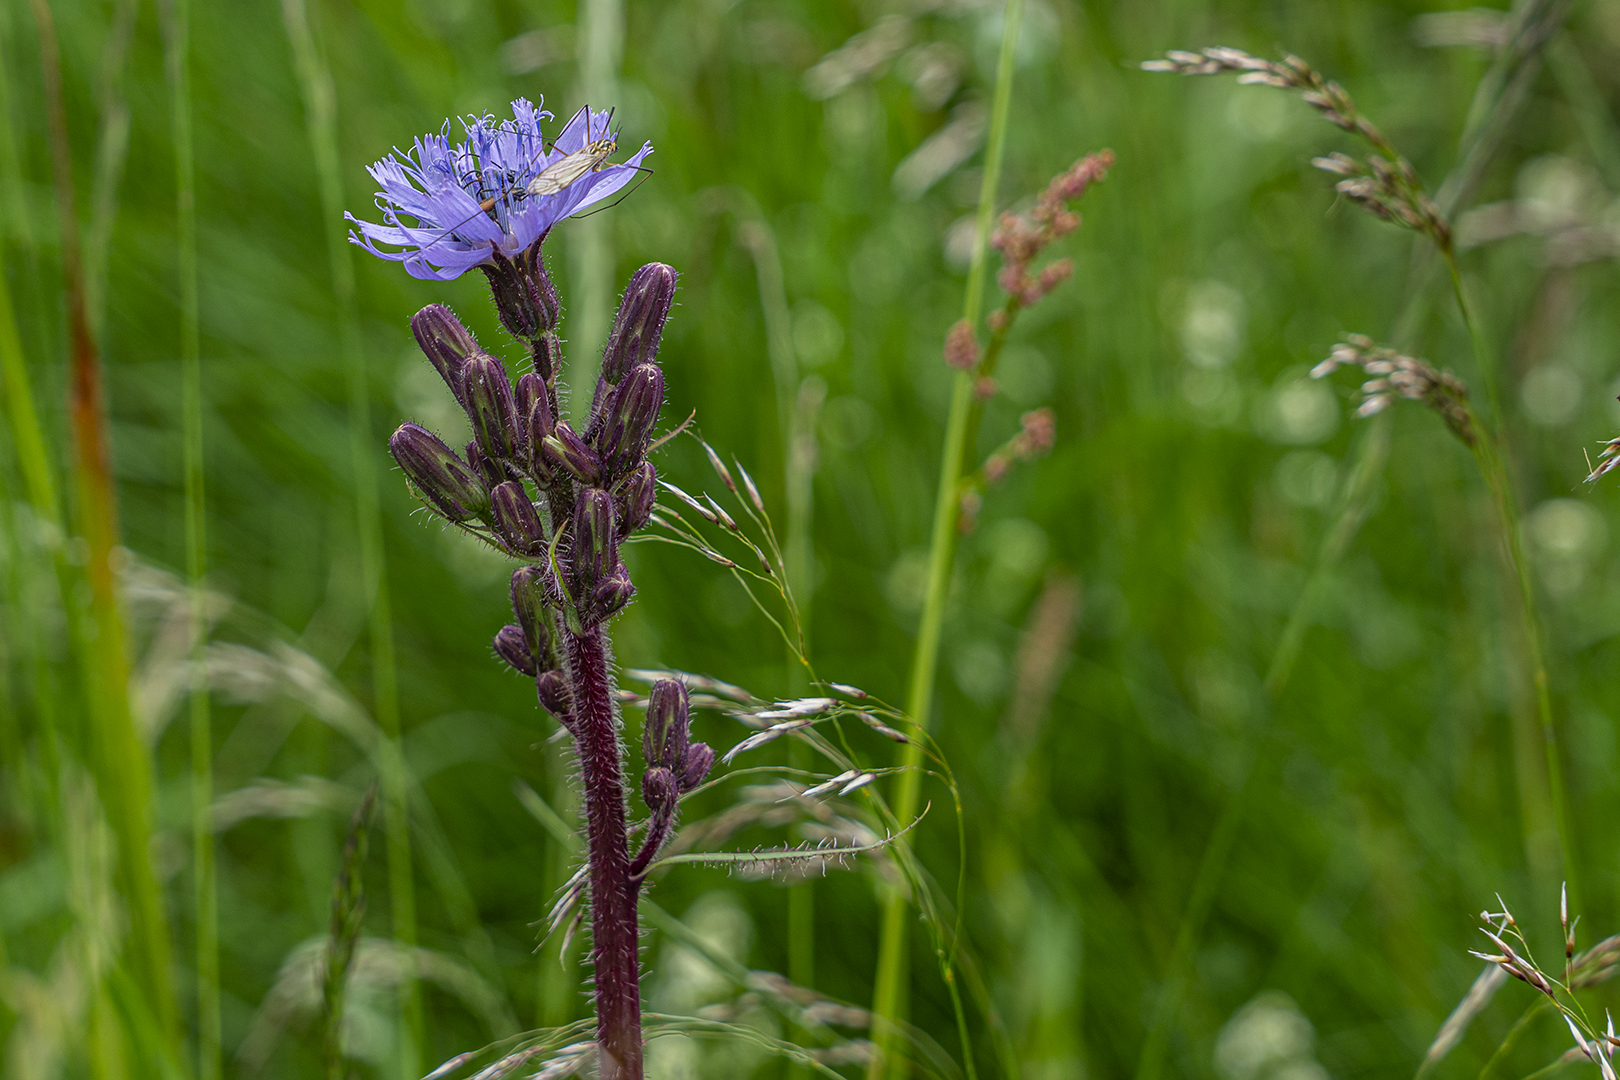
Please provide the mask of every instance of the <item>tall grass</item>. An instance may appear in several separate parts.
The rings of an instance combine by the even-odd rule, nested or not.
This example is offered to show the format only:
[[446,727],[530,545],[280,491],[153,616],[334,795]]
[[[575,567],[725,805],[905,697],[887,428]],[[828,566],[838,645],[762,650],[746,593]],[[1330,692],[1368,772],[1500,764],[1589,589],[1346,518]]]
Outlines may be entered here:
[[208,596],[204,584],[207,560],[207,509],[203,456],[203,397],[199,334],[200,319],[196,241],[196,198],[190,67],[190,16],[188,0],[169,0],[165,7],[165,70],[170,92],[176,180],[177,263],[180,304],[179,349],[182,403],[186,570],[189,597],[189,735],[191,746],[191,819],[197,1029],[196,1070],[200,1080],[216,1080],[221,1074],[221,1039],[218,903],[213,814],[213,743],[207,662]]
[[[926,728],[931,722],[947,593],[955,558],[964,458],[972,449],[967,436],[975,409],[973,372],[961,371],[954,376],[942,450],[927,567],[927,576],[906,698],[906,712]],[[1023,6],[1022,0],[1010,0],[1002,15],[1003,27],[985,159],[974,226],[972,254],[963,305],[963,322],[976,329],[983,311],[990,230],[997,207],[997,194],[1011,108],[1013,79]],[[896,888],[885,897],[872,1011],[888,1020],[902,1018],[908,972],[906,897]],[[894,800],[895,816],[904,823],[916,814],[921,786],[922,746],[913,740],[901,753],[902,768]],[[905,1075],[893,1052],[892,1037],[880,1031],[876,1040],[877,1052],[867,1074],[873,1080],[884,1074]]]
[[[1473,913],[1502,895],[1547,958],[1562,867],[1573,867],[1580,953],[1620,918],[1602,837],[1620,802],[1612,729],[1620,508],[1609,487],[1581,488],[1585,441],[1613,434],[1617,273],[1611,247],[1620,43],[1602,5],[1522,4],[1502,20],[1398,5],[1076,5],[1026,0],[1010,65],[1002,8],[625,1],[611,74],[626,146],[654,141],[653,176],[621,205],[553,236],[571,360],[592,362],[587,291],[652,258],[681,268],[679,301],[662,350],[675,414],[751,471],[782,534],[817,672],[901,704],[937,738],[962,791],[965,858],[938,788],[922,776],[908,845],[936,903],[964,872],[956,984],[979,1076],[1165,1075],[1244,1080],[1264,1022],[1295,1033],[1284,1066],[1298,1075],[1529,1076],[1569,1050],[1569,1031],[1517,981],[1496,987],[1442,1057],[1427,1048],[1480,973]],[[379,834],[356,874],[372,900],[358,928],[337,1049],[350,1076],[402,1076],[400,1043],[415,1042],[420,1071],[533,1024],[585,1038],[580,941],[535,948],[552,889],[573,873],[569,763],[523,682],[502,675],[486,644],[502,621],[500,570],[420,519],[377,461],[372,421],[413,416],[456,436],[457,418],[430,414],[404,318],[432,299],[451,303],[491,351],[510,352],[477,279],[430,286],[346,256],[340,211],[364,209],[367,163],[445,116],[499,109],[520,93],[566,116],[579,105],[595,5],[161,7],[68,0],[47,6],[61,54],[55,121],[33,5],[0,6],[0,1011],[0,1072],[25,1076],[146,1076],[144,1051],[202,1076],[209,1054],[205,850],[217,857],[219,1075],[326,1076],[319,958],[346,822],[372,779],[379,779]],[[856,1056],[869,1035],[920,1074],[967,1075],[953,998],[882,858],[800,887],[687,869],[655,884],[644,926],[647,1007],[659,1040],[700,1076],[862,1075],[869,1062],[785,1056],[784,1040]],[[1172,46],[1222,43],[1309,56],[1346,85],[1438,188],[1474,333],[1443,257],[1338,200],[1308,162],[1340,137],[1275,91],[1145,75],[1133,65]],[[1120,154],[1071,243],[1076,279],[1021,319],[996,371],[1002,393],[953,428],[956,376],[939,362],[942,331],[963,314],[980,209],[1007,209],[1087,148]],[[614,630],[621,664],[710,673],[772,698],[798,692],[779,639],[720,569],[649,544],[633,551],[638,598]],[[1344,331],[1363,331],[1465,378],[1501,450],[1480,462],[1420,409],[1349,419],[1354,384],[1301,381]],[[1056,410],[1056,448],[986,491],[976,530],[932,546],[941,476],[1044,404]],[[194,148],[196,299],[176,205],[186,98]],[[697,445],[677,439],[658,468],[689,491],[715,483]],[[858,1026],[881,957],[898,1030]],[[759,782],[748,774],[698,795],[682,816],[699,821]],[[694,735],[724,749],[747,733],[722,711],[699,712]],[[69,408],[75,378],[100,371],[104,408]],[[73,330],[66,264],[78,256],[87,334]],[[803,832],[754,824],[735,846],[802,841]],[[209,722],[199,728],[187,691],[206,660]],[[203,569],[214,604],[206,640],[191,620]],[[772,995],[787,982],[817,994],[810,1017]],[[1608,982],[1579,992],[1593,1016],[1614,1003]],[[1549,765],[1563,772],[1559,853]],[[998,169],[988,144],[1007,77]],[[931,653],[922,707],[908,676]],[[540,821],[515,781],[556,812]]]
[[[409,965],[418,939],[406,766],[402,750],[392,611],[380,516],[376,456],[378,446],[372,429],[370,380],[357,307],[355,273],[342,216],[346,202],[337,141],[336,90],[309,21],[303,0],[283,0],[282,15],[293,53],[303,103],[311,157],[320,198],[337,325],[346,374],[349,441],[363,605],[368,616],[373,712],[386,740],[380,759],[392,933]],[[407,970],[399,992],[404,1033],[397,1058],[400,1077],[413,1077],[420,1072],[420,1048],[424,1037],[421,993],[414,975]]]

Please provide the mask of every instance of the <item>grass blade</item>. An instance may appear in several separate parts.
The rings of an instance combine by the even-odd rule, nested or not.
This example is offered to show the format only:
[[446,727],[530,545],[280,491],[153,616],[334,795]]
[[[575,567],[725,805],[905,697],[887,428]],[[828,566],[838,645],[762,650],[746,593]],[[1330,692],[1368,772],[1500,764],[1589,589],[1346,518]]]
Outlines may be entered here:
[[152,761],[136,730],[127,694],[129,674],[125,623],[116,581],[115,552],[119,538],[101,359],[88,319],[60,55],[53,15],[46,0],[30,2],[42,52],[54,189],[61,227],[61,252],[71,344],[69,409],[77,502],[77,525],[88,546],[86,575],[90,588],[90,616],[95,632],[85,660],[95,674],[85,680],[103,793],[120,851],[119,864],[130,908],[135,970],[165,1050],[172,1055],[178,1050],[177,1012],[169,972],[170,949],[166,916],[150,861]]
[[190,674],[189,700],[193,869],[197,999],[197,1074],[201,1080],[217,1080],[221,1071],[221,1030],[217,877],[214,848],[212,734],[206,655],[208,628],[207,597],[203,582],[206,569],[206,499],[204,481],[194,157],[189,48],[189,0],[169,0],[161,5],[164,27],[166,76],[169,84],[176,181],[177,261],[180,304],[180,360],[187,581],[189,598]]

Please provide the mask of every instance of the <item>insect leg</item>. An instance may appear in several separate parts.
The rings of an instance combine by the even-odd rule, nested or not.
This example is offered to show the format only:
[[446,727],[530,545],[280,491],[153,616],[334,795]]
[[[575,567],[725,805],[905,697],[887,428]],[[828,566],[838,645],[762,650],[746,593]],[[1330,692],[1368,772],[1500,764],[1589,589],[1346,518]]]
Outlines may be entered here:
[[582,220],[597,213],[616,207],[643,184],[649,176],[653,175],[653,171],[646,166],[631,166],[639,173],[644,174],[627,190],[618,195],[614,201],[571,216],[572,220]]

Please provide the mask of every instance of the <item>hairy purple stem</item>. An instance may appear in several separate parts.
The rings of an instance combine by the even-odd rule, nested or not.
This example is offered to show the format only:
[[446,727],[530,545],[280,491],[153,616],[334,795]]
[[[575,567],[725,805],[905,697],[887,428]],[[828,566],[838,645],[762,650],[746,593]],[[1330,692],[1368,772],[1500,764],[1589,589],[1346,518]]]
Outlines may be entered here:
[[654,813],[648,827],[648,835],[630,866],[629,872],[633,881],[638,888],[645,875],[648,866],[667,840],[673,831],[674,821],[672,816]]
[[605,633],[600,624],[578,634],[565,630],[567,672],[573,695],[575,740],[581,765],[587,823],[595,985],[601,1080],[643,1080],[643,1064],[639,988],[639,935],[637,913],[638,886],[631,879],[621,747],[616,726]]

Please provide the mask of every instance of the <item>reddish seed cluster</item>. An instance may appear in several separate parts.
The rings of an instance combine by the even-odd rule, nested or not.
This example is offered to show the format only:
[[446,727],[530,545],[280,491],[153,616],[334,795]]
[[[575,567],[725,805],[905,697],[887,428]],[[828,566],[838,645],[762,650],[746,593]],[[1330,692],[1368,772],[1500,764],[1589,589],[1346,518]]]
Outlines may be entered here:
[[999,483],[1015,463],[1030,460],[1050,452],[1055,443],[1055,414],[1051,408],[1043,407],[1021,415],[1021,431],[985,462],[984,473],[986,482],[992,484]]
[[[1004,213],[989,243],[1003,255],[1003,267],[998,276],[1000,287],[1022,307],[1032,306],[1074,273],[1072,261],[1061,259],[1032,274],[1031,265],[1045,247],[1079,228],[1081,216],[1068,208],[1068,203],[1084,194],[1090,185],[1104,178],[1116,159],[1111,151],[1104,150],[1085,156],[1063,173],[1054,178],[1040,196],[1033,211],[1027,215]],[[992,316],[992,329],[999,329],[998,320],[999,312]]]
[[944,358],[948,367],[962,371],[972,370],[978,363],[981,353],[972,324],[966,319],[961,319],[950,328],[944,346]]

